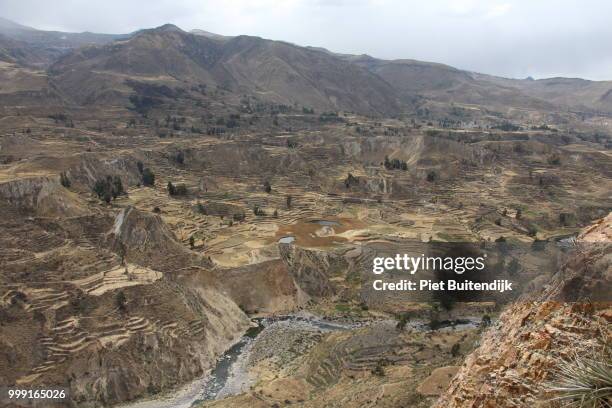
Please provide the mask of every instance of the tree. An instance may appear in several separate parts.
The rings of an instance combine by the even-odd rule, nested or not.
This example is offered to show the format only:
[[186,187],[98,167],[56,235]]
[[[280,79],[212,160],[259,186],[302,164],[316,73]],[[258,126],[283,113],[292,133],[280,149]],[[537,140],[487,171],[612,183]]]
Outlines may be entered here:
[[184,154],[182,151],[179,151],[175,156],[174,161],[175,159],[175,162],[182,165],[183,164],[185,159]]
[[265,192],[269,194],[271,193],[272,188],[270,182],[266,180],[263,185],[264,189]]
[[257,205],[256,204],[253,208],[253,211],[254,215],[259,216],[265,216],[265,212]]
[[188,190],[185,184],[179,184],[175,186],[175,195],[180,196],[184,196],[188,194]]
[[347,189],[354,185],[359,185],[360,181],[359,178],[354,176],[350,173],[348,173],[347,177],[344,181],[345,186]]
[[273,215],[274,218],[278,218],[278,210],[275,209]]
[[372,370],[372,374],[373,374],[380,377],[385,376],[385,371],[384,367],[389,364],[387,360],[383,358],[378,360],[375,367]]
[[71,186],[71,182],[68,177],[66,173],[67,172],[61,172],[60,175],[60,182],[63,187],[68,188]]
[[398,323],[397,321],[396,327],[399,331],[403,331],[407,324],[409,320],[409,317],[407,313],[402,313],[397,316]]
[[137,168],[139,172],[142,175],[143,174],[144,166],[142,162],[143,161],[138,161],[137,164]]
[[561,162],[561,158],[559,154],[558,153],[554,153],[548,157],[547,160],[550,165],[559,165]]
[[120,177],[107,175],[106,177],[98,179],[93,186],[93,190],[96,195],[101,199],[108,203],[113,199],[115,199],[120,195],[125,194]]
[[450,352],[453,357],[456,357],[460,355],[460,345],[459,343],[455,343],[452,347],[450,351]]
[[207,215],[207,211],[204,205],[200,203],[197,203],[197,210],[200,214]]
[[121,179],[120,180],[119,176],[114,176],[112,182],[111,193],[113,197],[113,199],[116,199],[118,195],[123,194],[124,192]]
[[123,291],[120,290],[115,296],[115,303],[117,307],[122,313],[126,311],[127,311],[127,299]]
[[195,239],[193,235],[191,235],[189,239],[189,244],[191,249],[194,249],[195,245]]
[[428,182],[433,182],[438,178],[437,174],[435,170],[430,170],[429,172],[428,170],[427,176],[426,178]]
[[176,195],[176,190],[173,184],[169,181],[167,184],[167,190],[170,196],[172,196]]
[[143,172],[142,173],[142,181],[143,185],[148,186],[154,186],[155,182],[155,176],[153,172],[148,168],[144,168]]

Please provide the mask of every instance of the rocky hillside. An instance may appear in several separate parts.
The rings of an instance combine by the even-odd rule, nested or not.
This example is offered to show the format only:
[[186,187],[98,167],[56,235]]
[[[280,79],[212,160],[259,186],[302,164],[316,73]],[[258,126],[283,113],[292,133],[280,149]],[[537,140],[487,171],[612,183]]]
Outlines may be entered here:
[[[395,93],[389,84],[367,70],[323,52],[297,46],[282,42],[266,40],[256,37],[240,36],[224,40],[188,33],[171,24],[154,29],[141,31],[128,40],[116,42],[103,46],[80,49],[62,58],[51,67],[51,72],[59,87],[77,103],[100,103],[102,89],[107,93],[112,90],[120,96],[131,90],[124,84],[127,79],[153,80],[167,83],[173,87],[189,85],[194,86],[218,87],[237,94],[259,94],[264,100],[290,106],[297,104],[322,110],[353,110],[368,113],[396,113],[398,109]],[[86,83],[85,87],[74,85]]]
[[376,74],[394,87],[405,98],[413,98],[417,95],[429,99],[441,102],[480,105],[485,105],[499,109],[517,107],[551,111],[562,108],[580,111],[603,112],[608,113],[612,112],[612,81],[592,81],[575,78],[554,78],[537,80],[529,79],[508,79],[461,70],[447,65],[406,59],[394,60],[383,60],[364,55],[360,56],[343,56],[343,58],[367,69]]
[[612,215],[608,215],[606,219],[592,227],[579,237],[575,249],[569,256],[564,266],[542,294],[518,302],[505,311],[497,323],[484,334],[479,348],[469,355],[445,394],[437,402],[436,407],[514,407],[537,406],[553,396],[547,391],[547,383],[555,380],[555,371],[561,362],[577,355],[598,355],[609,343],[611,334],[612,310],[609,305],[612,292],[612,247],[609,240],[601,240],[602,236],[609,236],[612,231]]

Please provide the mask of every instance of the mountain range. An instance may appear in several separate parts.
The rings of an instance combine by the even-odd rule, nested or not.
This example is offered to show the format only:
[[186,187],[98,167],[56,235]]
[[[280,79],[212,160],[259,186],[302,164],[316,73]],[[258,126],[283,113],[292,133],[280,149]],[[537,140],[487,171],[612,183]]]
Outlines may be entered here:
[[573,111],[583,114],[612,114],[612,82],[571,78],[529,79],[510,79],[466,71],[442,64],[405,59],[385,60],[365,55],[338,54],[321,48],[300,46],[286,42],[244,35],[229,37],[198,30],[187,32],[171,24],[121,35],[44,31],[21,25],[5,19],[0,19],[0,61],[10,64],[11,68],[35,70],[48,78],[47,95],[52,95],[70,105],[87,105],[96,104],[125,105],[133,90],[128,81],[153,82],[172,87],[204,86],[223,90],[234,95],[254,95],[269,102],[288,105],[299,105],[324,111],[345,110],[369,114],[393,116],[405,112],[413,111],[419,106],[442,104],[474,105],[503,112],[517,108],[550,112]]

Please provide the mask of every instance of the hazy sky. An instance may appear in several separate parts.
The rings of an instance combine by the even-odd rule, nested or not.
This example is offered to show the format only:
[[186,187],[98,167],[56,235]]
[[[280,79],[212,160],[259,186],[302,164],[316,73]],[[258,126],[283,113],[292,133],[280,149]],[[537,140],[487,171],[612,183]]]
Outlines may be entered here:
[[304,45],[321,46],[337,52],[366,53],[379,58],[408,58],[445,63],[459,68],[509,77],[532,77],[568,76],[595,79],[612,79],[612,0],[437,0],[421,1],[403,0],[161,0],[0,0],[0,16],[41,29],[122,33],[172,23],[186,30],[197,28],[225,35],[249,34]]

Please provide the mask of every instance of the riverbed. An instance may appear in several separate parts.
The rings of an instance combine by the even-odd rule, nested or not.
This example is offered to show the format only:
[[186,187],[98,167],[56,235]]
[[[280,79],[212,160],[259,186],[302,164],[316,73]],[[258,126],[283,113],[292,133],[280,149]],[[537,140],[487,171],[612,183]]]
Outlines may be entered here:
[[[121,405],[116,408],[189,408],[198,402],[223,398],[245,392],[255,380],[251,375],[249,368],[249,358],[258,358],[254,348],[258,338],[273,337],[280,343],[284,340],[277,333],[296,331],[309,331],[321,333],[336,331],[352,330],[374,322],[339,322],[326,320],[307,313],[253,319],[254,324],[237,343],[232,346],[219,358],[211,371],[204,377],[197,379],[177,390],[159,397]],[[477,327],[480,321],[476,318],[467,318],[462,320],[438,322],[437,330],[456,329],[460,330]],[[424,322],[412,321],[407,326],[414,330],[430,330],[429,325]],[[283,344],[275,344],[274,346],[266,346],[276,352],[281,348]],[[396,322],[389,321],[390,325]]]
[[360,325],[356,323],[343,323],[328,321],[310,314],[304,313],[265,318],[259,318],[253,319],[254,326],[247,331],[244,336],[220,357],[214,367],[207,375],[192,382],[172,393],[153,399],[148,399],[117,406],[117,408],[189,408],[196,403],[206,400],[211,400],[225,397],[246,391],[254,379],[249,376],[248,363],[251,349],[255,340],[262,332],[273,329],[282,324],[287,330],[296,329],[308,329],[323,332],[354,329]]

